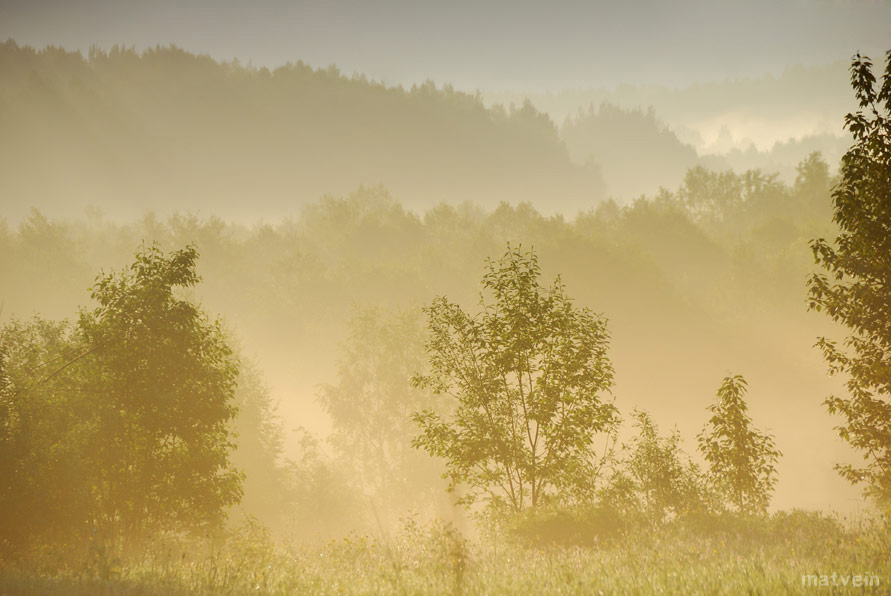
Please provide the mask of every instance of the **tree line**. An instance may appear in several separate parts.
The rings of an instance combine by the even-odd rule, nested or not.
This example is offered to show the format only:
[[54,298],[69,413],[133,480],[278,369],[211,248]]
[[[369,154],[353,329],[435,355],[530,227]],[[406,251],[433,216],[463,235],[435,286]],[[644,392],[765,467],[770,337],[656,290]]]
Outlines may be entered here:
[[325,193],[346,193],[360,185],[381,183],[420,206],[458,198],[493,207],[503,200],[529,200],[555,190],[563,208],[577,208],[600,198],[601,183],[595,171],[573,164],[551,120],[527,103],[488,109],[479,96],[429,82],[406,88],[380,83],[330,67],[317,69],[299,61],[272,69],[221,62],[174,47],[157,47],[141,52],[117,46],[106,51],[95,48],[86,55],[52,47],[36,50],[9,40],[0,44],[0,149],[9,161],[0,188],[11,204],[48,205],[59,211],[70,202],[98,205],[120,216],[133,217],[148,203],[168,212],[183,206],[231,217],[281,216]]
[[[688,336],[700,333],[709,319],[722,320],[723,312],[770,307],[790,321],[800,310],[795,272],[805,273],[809,255],[802,238],[818,227],[830,181],[827,165],[816,155],[801,163],[798,181],[790,188],[757,171],[739,175],[693,169],[679,190],[623,207],[608,202],[572,221],[540,215],[528,205],[502,206],[489,214],[470,205],[439,207],[418,218],[380,189],[364,189],[346,198],[326,197],[303,212],[300,219],[254,229],[181,215],[164,222],[148,215],[137,224],[123,227],[95,216],[80,225],[54,221],[37,212],[14,229],[0,228],[6,312],[26,312],[30,306],[60,318],[80,297],[94,263],[108,263],[125,270],[130,266],[125,256],[133,237],[152,238],[173,253],[189,242],[201,248],[204,282],[189,289],[208,309],[229,313],[229,340],[264,364],[264,374],[287,372],[304,379],[310,399],[279,392],[284,408],[319,408],[333,424],[333,435],[323,442],[315,429],[294,434],[275,413],[272,397],[256,368],[243,358],[235,398],[240,413],[230,421],[238,435],[233,461],[244,473],[242,509],[275,526],[298,526],[308,533],[335,533],[368,519],[369,502],[382,519],[395,520],[407,509],[435,504],[439,512],[448,510],[442,466],[410,446],[416,430],[410,414],[429,406],[430,394],[408,384],[410,377],[424,368],[424,321],[419,307],[439,293],[463,305],[474,298],[474,280],[484,255],[498,255],[506,241],[521,237],[549,260],[549,270],[563,270],[577,299],[609,313],[636,364],[647,366],[636,345],[650,340],[626,321],[646,321],[647,330],[680,327]],[[313,425],[291,415],[291,423]],[[745,246],[745,260],[734,257]],[[271,365],[285,355],[278,371]]]

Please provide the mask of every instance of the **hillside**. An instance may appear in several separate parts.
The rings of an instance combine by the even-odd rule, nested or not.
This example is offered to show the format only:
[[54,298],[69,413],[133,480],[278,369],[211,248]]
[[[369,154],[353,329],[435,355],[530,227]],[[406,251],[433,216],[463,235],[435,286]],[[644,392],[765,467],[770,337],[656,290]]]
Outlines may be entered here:
[[500,201],[534,200],[542,209],[573,212],[592,206],[600,196],[601,183],[595,171],[572,163],[552,121],[527,103],[518,107],[486,109],[480,97],[427,83],[408,89],[384,86],[358,75],[346,76],[334,67],[316,70],[300,62],[272,70],[222,62],[173,47],[161,47],[141,53],[123,48],[81,54],[51,47],[39,51],[10,41],[0,44],[0,200],[7,216],[22,217],[31,206],[74,215],[90,204],[113,216],[132,217],[148,205],[165,213],[175,208],[234,217],[286,215],[327,193],[345,193],[361,184],[384,184],[411,207],[426,207],[442,201],[468,200],[493,207]]

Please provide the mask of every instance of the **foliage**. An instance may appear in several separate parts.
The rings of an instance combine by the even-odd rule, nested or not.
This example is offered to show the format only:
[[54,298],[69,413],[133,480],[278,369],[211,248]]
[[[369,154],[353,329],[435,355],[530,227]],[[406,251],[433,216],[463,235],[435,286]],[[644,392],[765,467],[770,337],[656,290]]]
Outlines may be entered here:
[[789,193],[789,189],[778,180],[778,174],[767,174],[758,170],[749,170],[739,174],[730,170],[719,172],[709,170],[700,166],[688,170],[681,186],[678,190],[677,199],[695,219],[714,229],[737,229],[750,222],[753,213],[769,218],[778,214],[777,210],[794,203],[782,195]]
[[626,462],[627,470],[639,501],[640,508],[648,519],[656,523],[661,523],[669,517],[681,516],[690,511],[703,511],[707,506],[707,498],[702,476],[698,466],[685,455],[681,446],[681,436],[676,430],[667,436],[659,436],[658,429],[647,412],[635,411],[632,415],[637,433],[631,440],[628,450],[630,454]]
[[815,260],[827,271],[809,278],[810,308],[824,311],[834,320],[848,327],[851,333],[841,345],[823,336],[817,343],[829,366],[830,373],[847,375],[848,397],[831,396],[825,401],[830,413],[843,415],[844,421],[838,428],[840,436],[863,454],[865,465],[858,467],[848,464],[837,466],[843,476],[853,483],[863,483],[867,494],[888,506],[891,501],[891,325],[891,161],[891,57],[890,51],[880,85],[876,80],[870,60],[857,54],[851,65],[851,82],[861,109],[845,117],[845,126],[852,134],[854,143],[842,159],[839,182],[833,189],[834,220],[841,231],[833,244],[821,238],[811,242]]
[[59,373],[59,368],[84,351],[83,342],[73,333],[69,323],[35,319],[28,323],[13,321],[0,328],[0,352],[3,356],[0,378],[0,519],[0,556],[27,552],[32,545],[63,538],[69,545],[85,540],[89,532],[86,522],[93,513],[92,481],[96,476],[98,462],[93,459],[95,438],[99,430],[95,412],[95,397],[81,392],[75,380]]
[[816,205],[817,210],[824,205],[827,209],[831,206],[824,201],[832,182],[828,165],[818,152],[812,152],[796,166],[796,176],[792,190],[794,194],[800,198],[801,206],[806,209],[810,205]]
[[245,516],[252,516],[273,528],[280,527],[288,509],[288,504],[291,497],[287,466],[284,461],[284,429],[276,406],[257,366],[242,359],[233,400],[237,412],[230,425],[235,448],[231,453],[231,462],[233,467],[245,473],[243,484],[243,496],[238,506],[239,512]]
[[[804,407],[818,382],[789,348],[814,335],[814,321],[800,309],[800,281],[813,265],[806,241],[819,233],[809,224],[830,201],[820,160],[808,160],[795,187],[784,185],[781,193],[746,196],[743,221],[730,233],[721,233],[721,218],[696,219],[671,191],[624,206],[605,202],[573,219],[541,213],[528,204],[487,210],[472,204],[446,204],[415,215],[382,188],[363,189],[345,196],[320,200],[291,219],[253,226],[216,217],[175,216],[167,218],[150,215],[127,223],[93,214],[84,219],[51,219],[36,212],[19,223],[0,223],[0,292],[4,315],[37,311],[57,320],[71,311],[98,268],[129,265],[133,238],[156,239],[165,251],[194,240],[201,253],[202,284],[187,290],[204,304],[238,322],[240,336],[274,382],[274,397],[305,406],[320,383],[340,384],[333,364],[351,312],[358,306],[385,304],[402,309],[444,293],[460,305],[473,304],[479,261],[502,250],[506,241],[533,242],[546,272],[559,270],[577,302],[605,310],[622,328],[621,342],[611,343],[610,357],[634,363],[636,371],[660,370],[660,392],[622,395],[646,406],[653,399],[684,400],[680,387],[684,378],[723,366],[729,356],[757,359],[799,388],[783,395],[790,407]],[[292,517],[309,528],[335,494],[354,504],[359,502],[350,478],[333,458],[320,457],[312,472],[294,471],[291,489],[307,478],[333,490],[313,495],[309,484],[287,497],[290,506],[308,504]],[[233,463],[246,473],[244,506],[274,528],[278,527],[258,511],[258,483],[268,467],[233,454]],[[245,418],[234,420],[240,445],[254,445],[249,401],[262,392],[246,381],[235,396]],[[802,491],[821,483],[804,465],[806,448],[788,472],[791,483],[810,476]],[[68,428],[66,409],[39,414],[46,428]],[[57,384],[56,396],[79,368],[74,364],[41,387]],[[53,429],[59,456],[79,443],[72,437]],[[801,445],[823,440],[819,424],[808,424]],[[74,480],[86,473],[62,455],[61,459]],[[765,327],[784,341],[763,343]],[[65,340],[46,354],[70,351]],[[77,510],[76,492],[68,492],[72,512]],[[728,331],[716,342],[715,328]],[[8,519],[22,520],[11,508]],[[324,525],[338,526],[330,515]]]
[[613,371],[607,355],[608,337],[605,320],[585,308],[575,308],[559,278],[547,289],[539,285],[540,270],[535,253],[509,248],[500,260],[490,262],[481,283],[485,293],[481,298],[482,312],[474,317],[444,297],[437,298],[427,310],[430,335],[426,348],[430,361],[430,374],[417,376],[415,384],[455,398],[455,412],[447,418],[426,409],[415,416],[421,430],[414,445],[446,460],[447,476],[453,489],[460,484],[467,486],[466,504],[481,496],[491,507],[518,512],[550,499],[574,500],[591,494],[600,466],[595,450],[595,436],[612,430],[616,422],[616,408],[600,396],[612,386]]
[[[36,310],[51,318],[67,317],[98,268],[128,264],[134,237],[157,241],[167,251],[193,241],[201,252],[202,283],[193,290],[197,298],[238,323],[238,333],[271,380],[278,399],[292,397],[307,406],[321,383],[337,384],[335,367],[346,324],[355,308],[380,305],[401,309],[428,302],[439,293],[462,305],[475,298],[480,260],[501,253],[506,242],[524,241],[535,245],[545,271],[559,271],[579,305],[593,305],[617,321],[629,321],[611,355],[631,358],[642,371],[665,365],[664,355],[651,348],[664,344],[666,336],[684,337],[673,344],[674,365],[665,369],[665,397],[684,399],[675,389],[690,372],[688,365],[731,351],[770,351],[770,359],[783,359],[785,376],[803,389],[785,396],[803,406],[812,391],[803,387],[814,375],[780,348],[815,335],[813,319],[800,309],[801,280],[813,266],[807,240],[819,232],[807,222],[821,220],[810,211],[799,210],[797,194],[787,186],[780,196],[752,197],[746,226],[727,234],[695,220],[677,200],[677,192],[623,206],[605,202],[573,219],[544,214],[529,205],[505,206],[487,211],[473,204],[446,204],[416,215],[383,189],[363,189],[342,197],[321,199],[293,218],[256,226],[214,218],[148,216],[128,222],[102,218],[55,220],[34,214],[18,224],[0,225],[0,291],[5,313],[24,315]],[[764,346],[762,329],[780,326],[785,341]],[[719,326],[728,333],[720,342],[710,334]],[[648,396],[625,395],[647,407]],[[819,202],[829,205],[828,189]]]
[[289,483],[289,533],[305,541],[327,540],[346,533],[368,522],[364,517],[362,493],[345,470],[322,451],[319,440],[300,427],[297,431],[299,435],[299,456],[287,464]]
[[699,449],[710,466],[709,477],[718,494],[739,513],[750,514],[763,514],[766,510],[776,482],[776,463],[781,454],[776,448],[772,436],[751,428],[751,419],[747,413],[748,406],[744,400],[747,384],[742,375],[726,376],[717,394],[717,402],[707,408],[713,415],[698,437]]
[[234,399],[238,367],[218,321],[212,321],[193,303],[175,296],[174,288],[191,288],[200,280],[194,266],[199,253],[192,246],[165,256],[156,246],[140,249],[130,269],[99,276],[91,292],[97,308],[82,311],[78,326],[93,354],[84,389],[105,396],[97,406],[99,444],[94,457],[100,466],[96,484],[96,523],[112,530],[115,535],[140,536],[147,527],[183,529],[221,521],[225,508],[241,499],[241,475],[229,467],[229,452],[233,446],[228,425],[235,414]]
[[238,367],[218,322],[211,322],[195,304],[175,296],[175,288],[192,286],[199,280],[195,268],[197,253],[192,246],[167,256],[155,247],[141,249],[129,270],[98,276],[91,295],[98,304],[93,310],[82,310],[76,325],[37,319],[30,323],[10,322],[0,332],[0,350],[4,355],[3,376],[8,380],[1,401],[6,413],[0,434],[0,466],[9,472],[0,491],[2,540],[19,551],[44,542],[72,543],[98,537],[105,541],[140,540],[149,532],[181,531],[219,525],[226,508],[241,498],[241,475],[230,467],[228,456],[232,445],[228,427],[236,408],[232,404]]
[[378,309],[365,309],[355,314],[350,323],[350,337],[342,349],[336,384],[322,386],[320,401],[331,418],[333,429],[331,440],[344,466],[354,475],[356,483],[364,488],[373,501],[378,514],[396,518],[409,508],[421,509],[429,506],[441,490],[436,480],[441,474],[441,466],[410,446],[417,429],[412,417],[415,411],[431,401],[432,396],[411,386],[411,376],[424,366],[424,326],[417,308],[396,313]]

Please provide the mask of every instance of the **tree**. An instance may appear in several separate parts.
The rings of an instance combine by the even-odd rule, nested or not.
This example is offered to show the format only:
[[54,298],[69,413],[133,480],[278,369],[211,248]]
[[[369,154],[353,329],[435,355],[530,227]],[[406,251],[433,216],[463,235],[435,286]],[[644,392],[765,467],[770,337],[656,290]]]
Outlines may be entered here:
[[776,448],[772,436],[752,428],[747,405],[744,399],[747,383],[741,375],[726,376],[717,394],[717,402],[707,408],[713,415],[698,437],[699,448],[705,459],[710,464],[709,477],[717,492],[740,513],[755,514],[765,513],[776,482],[776,463],[781,454]]
[[115,544],[137,541],[148,533],[206,528],[222,521],[227,508],[241,497],[241,475],[230,467],[231,432],[238,365],[218,321],[211,321],[195,304],[177,296],[177,290],[194,286],[200,280],[195,270],[197,251],[192,247],[166,255],[154,247],[140,249],[131,268],[97,277],[91,294],[98,304],[93,310],[82,310],[76,324],[35,319],[26,323],[13,320],[0,330],[0,551],[24,553],[30,547],[48,543],[81,544],[94,532]]
[[250,362],[242,359],[234,399],[237,412],[230,425],[237,446],[231,453],[231,461],[235,468],[244,472],[243,495],[238,507],[242,514],[252,516],[265,525],[273,528],[281,524],[289,500],[288,471],[283,461],[284,445],[283,426],[276,405],[257,367]]
[[411,376],[424,365],[424,329],[420,311],[415,309],[399,312],[389,312],[378,309],[365,309],[355,314],[350,322],[350,337],[343,347],[337,375],[337,384],[323,386],[319,400],[331,417],[333,424],[332,442],[342,461],[351,472],[355,481],[373,500],[378,513],[402,514],[409,507],[419,507],[430,503],[433,490],[440,484],[441,466],[410,447],[417,428],[411,416],[431,398],[429,394],[411,386]]
[[86,526],[92,510],[91,480],[95,477],[95,463],[91,460],[89,446],[96,427],[90,398],[78,390],[70,375],[53,374],[67,361],[85,351],[68,323],[35,319],[27,323],[14,320],[0,328],[0,471],[0,556],[27,553],[31,546],[53,541],[64,536],[70,545],[85,537]]
[[682,450],[680,433],[676,430],[666,437],[659,436],[659,430],[647,412],[635,411],[632,415],[638,434],[631,440],[628,470],[633,486],[640,499],[641,508],[653,522],[660,523],[669,515],[680,515],[689,510],[701,510],[705,505],[705,497],[701,481],[701,473],[697,465],[689,460]]
[[847,375],[848,397],[830,396],[825,402],[830,413],[843,415],[844,421],[837,429],[841,437],[862,453],[866,463],[862,468],[847,464],[836,467],[853,484],[864,484],[865,493],[886,505],[891,504],[891,318],[891,50],[879,89],[868,57],[856,55],[851,66],[851,81],[861,110],[845,117],[845,126],[852,134],[854,142],[842,159],[839,180],[832,190],[833,219],[840,229],[834,245],[821,238],[810,243],[816,260],[827,272],[809,278],[809,308],[824,311],[835,321],[844,324],[852,333],[841,343],[822,337],[816,342],[829,366],[830,373]]
[[745,199],[743,179],[732,171],[714,172],[702,166],[696,166],[687,170],[684,180],[678,191],[678,198],[695,220],[712,227],[731,222],[741,211]]
[[176,296],[176,288],[192,288],[200,279],[194,267],[199,253],[191,246],[166,256],[155,246],[141,249],[129,269],[98,276],[91,293],[98,306],[81,312],[78,326],[89,355],[84,362],[81,390],[94,396],[96,429],[92,447],[99,474],[94,480],[94,523],[116,537],[139,538],[148,528],[178,530],[203,527],[221,522],[226,508],[241,498],[241,475],[230,467],[229,453],[233,446],[228,426],[236,411],[233,401],[238,371],[237,361],[227,343],[219,321],[212,321],[194,303]]
[[831,179],[828,165],[822,157],[820,152],[815,151],[810,154],[796,166],[796,177],[794,182],[793,191],[805,205],[823,200],[829,191]]
[[426,345],[430,368],[428,374],[415,377],[416,384],[453,397],[454,412],[447,416],[427,410],[415,415],[421,431],[413,444],[446,461],[446,475],[453,490],[459,483],[468,487],[462,502],[469,504],[481,496],[490,506],[518,512],[547,500],[576,498],[591,495],[599,469],[595,446],[596,435],[612,430],[618,420],[615,407],[601,396],[612,387],[613,370],[607,355],[608,335],[605,320],[588,309],[575,307],[559,278],[547,289],[539,285],[540,270],[535,253],[509,248],[500,260],[487,262],[487,271],[482,279],[481,312],[474,316],[440,296],[426,310],[430,335]]
[[302,539],[335,539],[354,530],[368,520],[363,519],[361,495],[342,468],[330,459],[324,452],[318,439],[302,428],[296,429],[300,449],[296,459],[288,461],[288,476],[291,483],[288,493],[291,514],[289,526],[294,535]]

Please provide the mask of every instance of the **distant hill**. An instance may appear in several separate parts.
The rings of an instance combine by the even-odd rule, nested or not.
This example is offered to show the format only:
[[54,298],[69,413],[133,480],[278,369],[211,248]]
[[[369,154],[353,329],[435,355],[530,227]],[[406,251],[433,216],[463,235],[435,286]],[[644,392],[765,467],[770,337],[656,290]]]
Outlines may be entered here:
[[721,132],[724,127],[732,137],[733,147],[744,150],[751,141],[762,151],[767,150],[775,143],[806,136],[828,134],[843,136],[842,126],[844,114],[857,108],[849,91],[848,60],[843,60],[825,65],[789,67],[780,74],[715,81],[678,88],[671,88],[659,85],[622,85],[612,88],[588,88],[570,89],[548,94],[530,94],[523,92],[483,92],[486,103],[506,104],[526,98],[560,124],[568,117],[573,117],[581,109],[607,103],[626,109],[652,107],[661,120],[677,132],[682,141],[692,144],[701,153],[713,153],[720,150]]
[[659,187],[672,188],[680,184],[687,170],[699,164],[699,156],[692,146],[682,143],[668,127],[657,119],[653,109],[625,109],[605,102],[596,109],[592,106],[566,119],[560,131],[574,160],[579,163],[589,163],[600,168],[604,179],[606,193],[624,201],[646,194],[654,194]]
[[598,170],[573,163],[551,120],[527,103],[515,108],[485,107],[480,97],[429,83],[408,89],[388,87],[359,76],[346,77],[334,67],[316,70],[300,62],[273,70],[220,62],[173,47],[161,47],[141,53],[123,48],[91,51],[88,56],[55,48],[36,50],[10,41],[0,44],[0,206],[5,217],[22,217],[34,206],[56,213],[79,213],[89,204],[112,216],[130,216],[150,207],[163,212],[176,209],[234,217],[271,217],[298,212],[299,206],[328,193],[345,193],[361,185],[384,184],[409,206],[425,207],[444,201],[466,201],[492,206],[501,202],[533,201],[541,210],[571,213],[594,206],[603,193]]
[[604,102],[597,109],[592,105],[565,119],[560,131],[574,162],[600,168],[606,194],[624,204],[644,194],[654,196],[662,188],[672,188],[680,184],[688,170],[697,166],[704,166],[714,170],[732,170],[738,173],[758,169],[766,173],[776,173],[785,182],[790,184],[796,179],[798,163],[814,152],[820,152],[833,172],[850,143],[850,138],[829,134],[809,135],[777,142],[768,150],[759,150],[751,144],[745,149],[727,147],[721,152],[698,151],[692,143],[682,141],[678,134],[658,117],[654,109],[626,108]]

